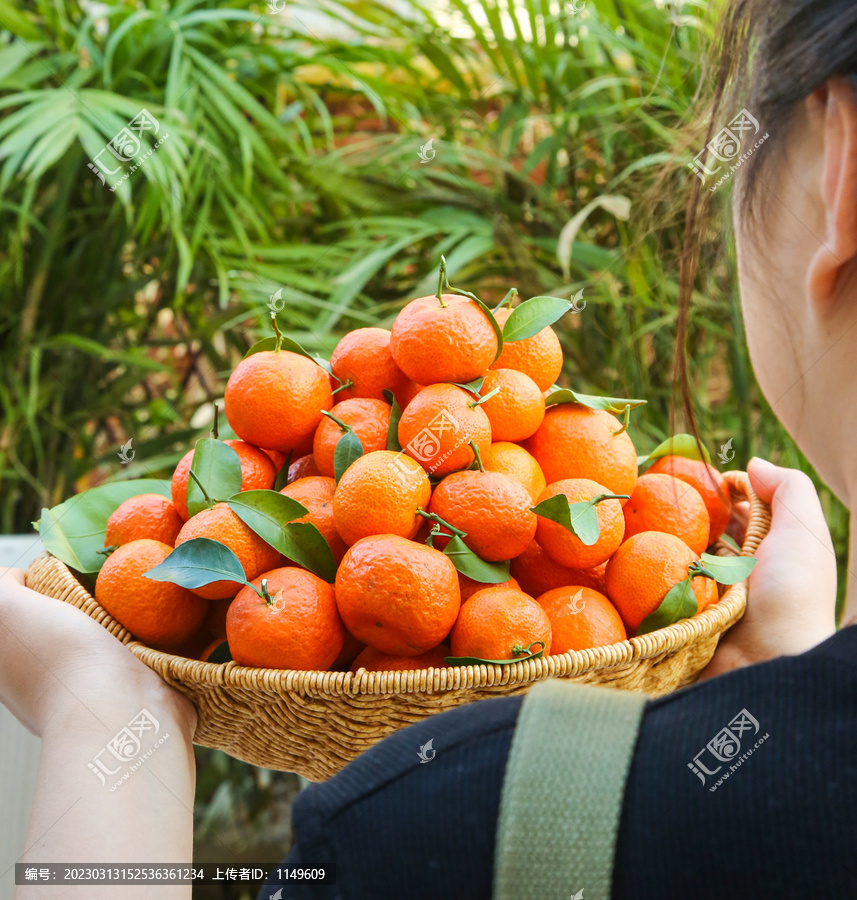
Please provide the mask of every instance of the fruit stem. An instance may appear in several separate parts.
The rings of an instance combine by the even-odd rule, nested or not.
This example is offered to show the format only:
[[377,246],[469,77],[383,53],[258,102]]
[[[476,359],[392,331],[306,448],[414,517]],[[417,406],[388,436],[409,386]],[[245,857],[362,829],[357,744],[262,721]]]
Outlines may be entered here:
[[708,577],[716,581],[716,576],[699,561],[693,561],[688,568],[689,577],[700,576]]
[[271,321],[276,337],[276,343],[275,352],[280,352],[283,336],[278,326],[276,313],[272,312],[271,315]]
[[340,382],[339,386],[332,391],[332,395],[334,395],[341,390],[350,388],[354,386],[353,380],[348,379],[344,382],[337,378],[334,374],[332,377],[336,378]]
[[456,536],[463,538],[467,536],[467,533],[451,525],[436,514],[426,512],[426,511],[419,507],[416,511],[418,515],[438,525],[448,529]]
[[517,288],[512,288],[498,305],[494,309],[495,312],[500,309],[504,307],[508,304],[510,305],[512,300],[519,294]]
[[[524,654],[528,657],[533,656],[535,653],[544,652],[546,646],[543,641],[538,640],[529,644],[527,647],[523,647],[520,643],[516,643],[511,650],[513,657],[519,655]],[[537,644],[541,646],[541,651],[532,651],[532,647]]]
[[108,558],[117,548],[118,550],[118,545],[111,545],[102,549],[95,551],[97,555],[103,555]]
[[478,468],[480,472],[485,472],[480,453],[478,446],[474,440],[469,440],[469,445],[474,454],[475,460],[477,462]]
[[468,404],[472,410],[474,409],[494,396],[500,391],[501,387],[498,385],[497,387],[490,391],[485,395],[480,397],[480,399],[475,401],[469,401]]
[[261,582],[261,587],[257,592],[261,598],[265,600],[267,606],[272,606],[274,601],[268,590],[268,582],[266,578],[263,578]]
[[608,494],[600,494],[595,497],[590,501],[591,505],[594,505],[601,502],[605,500],[613,499],[617,500],[626,499],[630,499],[630,495],[622,495]]
[[624,407],[623,422],[622,428],[615,432],[612,433],[614,437],[619,435],[625,432],[629,426],[630,420],[630,415],[631,407],[627,405]]
[[447,282],[446,277],[446,261],[444,255],[441,255],[441,260],[439,272],[439,281],[436,296],[442,308],[446,308],[447,306],[443,299],[443,292]]
[[344,435],[354,430],[353,428],[327,411],[322,410],[322,414],[326,416],[336,423],[340,428]]
[[216,403],[214,403],[214,416],[212,428],[211,435],[216,441],[219,437],[219,405]]
[[214,502],[210,497],[194,471],[190,468],[189,474],[197,485],[202,493],[209,509],[213,508]]

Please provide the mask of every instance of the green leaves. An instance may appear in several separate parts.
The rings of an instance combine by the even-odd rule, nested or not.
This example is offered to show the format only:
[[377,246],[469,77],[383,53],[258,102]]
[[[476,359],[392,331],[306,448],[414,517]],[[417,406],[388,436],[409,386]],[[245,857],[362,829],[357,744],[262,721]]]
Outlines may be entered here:
[[189,589],[195,589],[221,580],[236,581],[242,584],[248,584],[240,561],[233,551],[220,542],[206,538],[194,538],[179,545],[163,562],[146,572],[143,576],[154,581],[174,583]]
[[450,539],[443,552],[451,559],[456,569],[462,574],[476,581],[488,584],[500,584],[510,580],[509,563],[490,563],[480,558],[476,553],[466,546],[463,539],[458,535],[454,535]]
[[706,575],[721,584],[732,585],[742,581],[749,576],[755,567],[757,561],[756,557],[733,556],[721,557],[706,553],[701,553],[700,562],[691,564],[691,570]]
[[698,612],[698,603],[691,584],[691,575],[674,586],[665,596],[659,607],[643,620],[637,631],[638,636],[651,632],[675,623],[681,619],[691,617]]
[[[336,566],[330,547],[313,523],[292,521],[307,515],[307,510],[302,504],[275,491],[256,490],[236,494],[228,499],[229,506],[243,522],[265,541],[292,560],[330,583],[335,580]],[[145,575],[153,580],[171,582],[193,589],[223,579],[248,584],[241,563],[233,551],[216,540],[197,538],[181,544],[164,561]]]
[[578,393],[570,389],[559,389],[551,393],[545,400],[547,406],[565,403],[578,403],[594,410],[603,410],[616,415],[624,414],[628,410],[646,404],[647,400],[608,397]]
[[709,577],[722,584],[731,585],[742,581],[750,575],[757,562],[756,558],[739,556],[719,557],[704,552],[698,561],[694,561],[688,568],[688,577],[677,584],[667,593],[658,608],[643,620],[636,635],[642,635],[674,623],[681,619],[691,617],[697,613],[698,605],[692,586],[692,578],[697,577]]
[[[536,641],[521,650],[522,655],[516,657],[512,659],[494,660],[471,657],[445,657],[444,661],[447,665],[452,666],[479,665],[481,664],[492,665],[510,665],[515,663],[543,657],[546,648],[544,642],[540,641]],[[537,651],[531,652],[531,647],[539,645],[541,649]]]
[[[279,348],[298,354],[312,361],[324,369],[328,374],[332,373],[329,362],[318,356],[310,353],[301,346],[297,341],[285,336],[280,336],[279,341]],[[259,352],[266,351],[276,351],[278,344],[278,337],[270,336],[255,342],[244,355],[244,359]]]
[[481,376],[468,383],[452,383],[465,390],[474,394],[478,394],[481,389],[485,379],[485,376]]
[[148,493],[156,493],[170,498],[170,482],[154,479],[137,479],[98,486],[81,493],[50,509],[42,509],[40,520],[36,525],[45,549],[68,566],[82,573],[97,573],[105,561],[105,556],[96,552],[104,548],[105,531],[108,518],[126,499]]
[[572,308],[572,302],[566,299],[550,296],[537,296],[526,301],[513,309],[503,328],[503,341],[512,342],[520,341],[533,336],[544,328],[554,323]]
[[583,501],[572,504],[565,495],[559,494],[540,502],[530,509],[538,515],[560,524],[588,546],[595,544],[599,536],[599,527],[597,514],[591,502]]
[[703,444],[703,456],[700,455],[696,440],[693,435],[681,433],[668,438],[660,444],[649,455],[638,456],[637,461],[638,466],[662,457],[674,455],[692,459],[701,460],[710,464],[710,454]]
[[209,506],[209,500],[221,500],[241,490],[242,474],[240,460],[236,452],[225,443],[210,436],[197,441],[190,469],[204,488],[204,493],[192,476],[188,477],[187,494],[187,503],[188,513],[192,516]]
[[331,584],[335,581],[337,565],[327,541],[315,525],[309,522],[291,522],[284,526],[281,546],[286,547],[281,552],[296,563],[302,566],[323,580]]
[[[350,428],[338,441],[334,453],[334,475],[337,483],[350,465],[362,456],[364,452],[362,444],[355,432]],[[388,442],[389,440],[389,429],[388,431]]]
[[628,495],[598,494],[590,500],[571,503],[565,495],[558,494],[543,501],[531,508],[536,514],[561,525],[573,534],[586,546],[591,546],[597,542],[599,535],[599,524],[595,506],[601,501],[611,499],[628,499]]
[[336,564],[331,550],[327,542],[316,526],[308,522],[293,522],[307,514],[307,509],[300,503],[275,491],[267,490],[255,490],[236,494],[228,499],[229,506],[243,522],[265,541],[297,564],[302,566],[329,583],[335,580]]
[[402,411],[392,391],[386,388],[383,392],[384,399],[391,405],[391,414],[389,422],[387,438],[387,450],[398,452],[401,448],[398,439],[398,426]]

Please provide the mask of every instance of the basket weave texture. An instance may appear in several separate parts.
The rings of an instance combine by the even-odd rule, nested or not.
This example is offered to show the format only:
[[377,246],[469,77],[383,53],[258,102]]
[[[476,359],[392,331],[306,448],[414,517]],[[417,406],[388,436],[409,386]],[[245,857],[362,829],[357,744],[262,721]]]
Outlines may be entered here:
[[[140,643],[99,605],[64,564],[53,556],[43,556],[29,565],[25,580],[29,587],[82,609],[128,647],[132,653],[193,702],[199,714],[194,743],[218,749],[248,763],[267,768],[295,772],[315,781],[325,780],[369,747],[396,730],[438,712],[481,699],[523,693],[535,682],[554,676],[580,683],[598,684],[660,696],[693,682],[711,658],[722,633],[744,615],[747,597],[746,581],[729,587],[718,602],[697,615],[652,633],[606,646],[500,666],[483,665],[389,672],[344,672],[280,670],[243,667],[234,662],[219,664],[196,661],[155,650]],[[749,500],[749,519],[741,556],[753,555],[770,526],[770,510],[754,493],[744,472],[724,473],[734,501]],[[735,551],[722,541],[714,549],[720,555],[734,555]]]

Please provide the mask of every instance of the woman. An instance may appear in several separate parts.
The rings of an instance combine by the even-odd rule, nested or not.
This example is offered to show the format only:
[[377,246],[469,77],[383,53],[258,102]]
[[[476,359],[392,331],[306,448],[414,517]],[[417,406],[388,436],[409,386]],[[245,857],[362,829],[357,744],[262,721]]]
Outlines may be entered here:
[[[773,508],[772,530],[759,550],[747,614],[722,642],[701,683],[647,706],[627,783],[615,857],[613,898],[857,897],[857,858],[850,844],[857,805],[857,628],[834,633],[836,562],[818,499],[806,476],[754,458],[748,470],[755,489]],[[771,136],[735,173],[735,229],[747,333],[756,374],[769,402],[823,478],[852,509],[857,508],[857,457],[849,440],[857,430],[852,359],[857,349],[857,5],[851,0],[735,0],[726,23],[723,68],[710,133],[745,107]],[[192,858],[193,709],[83,613],[28,591],[11,569],[0,580],[0,699],[45,742],[25,861],[187,862]],[[337,884],[285,888],[281,897],[418,898],[490,898],[496,821],[505,763],[521,700],[507,697],[458,709],[399,732],[368,752],[329,782],[304,791],[294,809],[296,840],[288,865],[337,863]],[[170,734],[142,771],[114,792],[98,788],[88,767],[105,742],[144,709]],[[766,736],[740,770],[724,775],[699,751],[741,712]],[[694,236],[702,231],[693,205],[683,269],[682,308],[685,313],[694,277]],[[134,897],[189,897],[190,888],[137,887]],[[857,613],[857,576],[849,576],[846,622]],[[417,751],[431,739],[437,752],[430,765],[423,765]],[[747,100],[720,90],[727,83],[750,88]],[[66,888],[63,897],[92,897],[90,888]],[[750,40],[756,48],[751,75],[744,68]],[[527,885],[519,896],[538,897],[538,885]],[[696,200],[710,187],[696,182]]]

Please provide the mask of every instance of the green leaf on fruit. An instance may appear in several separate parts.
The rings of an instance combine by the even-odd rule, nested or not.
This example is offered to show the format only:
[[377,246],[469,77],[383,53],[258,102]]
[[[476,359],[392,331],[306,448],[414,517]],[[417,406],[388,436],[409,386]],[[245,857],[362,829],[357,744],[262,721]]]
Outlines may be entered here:
[[603,410],[616,415],[621,415],[627,410],[646,404],[647,400],[609,397],[583,394],[569,389],[559,389],[549,394],[545,401],[547,406],[566,403],[577,403],[595,410]]
[[721,557],[706,553],[701,553],[700,562],[691,564],[691,570],[701,574],[706,574],[720,584],[733,585],[746,579],[754,569],[757,562],[756,557],[742,556],[729,556]]
[[495,563],[488,562],[482,559],[466,545],[460,536],[454,535],[447,544],[443,552],[451,559],[457,571],[475,581],[487,584],[500,584],[510,580],[509,562]]
[[[310,353],[306,350],[296,341],[290,338],[284,336],[280,338],[280,349],[289,351],[305,357],[318,365],[326,371],[329,375],[333,373],[329,362],[318,356]],[[260,340],[253,344],[244,355],[244,359],[259,352],[266,351],[275,351],[277,348],[277,337],[271,336]]]
[[194,538],[181,544],[169,554],[163,562],[143,574],[145,578],[160,582],[170,582],[189,589],[195,589],[222,580],[234,581],[244,584],[248,583],[241,563],[233,551],[220,542],[207,538]]
[[532,510],[536,514],[559,524],[574,535],[586,546],[590,546],[596,543],[599,537],[600,529],[595,505],[596,499],[572,503],[561,493],[538,503]]
[[[190,469],[202,485],[209,498],[216,501],[221,500],[240,490],[242,482],[241,463],[237,453],[228,445],[210,435],[197,441]],[[202,490],[193,478],[189,476],[186,495],[188,512],[192,516],[209,506]]]
[[481,376],[468,383],[452,383],[465,390],[474,394],[478,394],[485,380],[485,376]]
[[276,349],[277,341],[276,337],[272,336],[261,339],[254,343],[246,352],[243,357],[243,360],[259,352],[269,351],[273,351]]
[[168,498],[171,494],[170,482],[156,479],[136,479],[97,486],[72,497],[53,508],[43,508],[38,524],[34,523],[45,549],[71,568],[82,573],[98,573],[106,558],[96,552],[104,549],[106,525],[108,518],[122,503],[133,497],[148,493],[156,493]]
[[689,576],[674,586],[667,593],[658,608],[643,620],[637,631],[637,636],[661,629],[682,619],[694,616],[698,610],[698,603],[691,583],[693,575]]
[[302,504],[276,491],[256,490],[236,494],[227,501],[230,507],[242,521],[264,540],[295,563],[307,569],[324,580],[332,583],[335,578],[336,566],[331,549],[321,533],[313,523],[293,521],[306,515],[308,511]]
[[329,544],[317,527],[309,522],[292,522],[284,526],[284,555],[323,580],[331,584],[335,581],[337,565]]
[[660,458],[673,455],[703,461],[709,464],[711,459],[707,449],[703,444],[701,456],[696,440],[693,435],[682,433],[668,438],[656,447],[650,454],[637,457],[638,466]]
[[573,303],[569,300],[551,296],[538,296],[529,299],[513,309],[503,328],[503,337],[505,342],[517,342],[531,337],[537,334],[544,328],[551,325],[572,309]]
[[364,452],[362,444],[359,438],[353,430],[349,430],[339,439],[334,452],[334,470],[335,480],[337,484],[350,465],[362,456]]
[[388,427],[387,440],[387,450],[398,452],[402,449],[398,440],[398,426],[402,411],[392,391],[388,389],[383,389],[383,395],[386,401],[391,407],[391,414]]
[[[535,641],[526,648],[523,655],[510,659],[496,660],[471,657],[456,657],[450,656],[444,658],[444,662],[449,666],[484,665],[509,665],[524,661],[541,658],[544,654],[546,648],[544,642],[540,641]],[[530,652],[530,648],[538,644],[542,648],[534,652]]]

